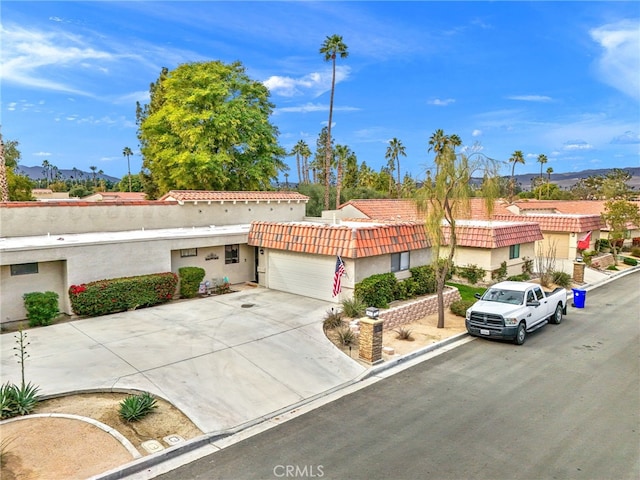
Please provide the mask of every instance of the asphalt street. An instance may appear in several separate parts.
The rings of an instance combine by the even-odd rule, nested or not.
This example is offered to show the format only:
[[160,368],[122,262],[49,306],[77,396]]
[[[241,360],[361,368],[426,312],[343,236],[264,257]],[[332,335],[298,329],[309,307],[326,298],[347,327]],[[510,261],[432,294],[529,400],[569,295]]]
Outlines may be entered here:
[[560,325],[549,325],[528,336],[526,344],[520,347],[507,343],[478,339],[391,376],[294,419],[158,477],[164,480],[209,479],[264,479],[293,478],[364,479],[640,479],[640,271],[587,292],[585,309],[571,308]]

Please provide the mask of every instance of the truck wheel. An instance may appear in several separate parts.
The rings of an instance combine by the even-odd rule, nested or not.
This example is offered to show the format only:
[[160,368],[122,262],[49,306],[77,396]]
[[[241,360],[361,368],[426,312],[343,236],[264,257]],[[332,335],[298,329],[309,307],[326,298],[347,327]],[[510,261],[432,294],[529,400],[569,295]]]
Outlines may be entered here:
[[514,339],[514,343],[517,345],[522,345],[525,343],[526,337],[526,326],[524,322],[521,322],[518,327],[516,336]]
[[556,324],[556,325],[561,323],[563,316],[563,309],[562,304],[559,303],[556,308],[554,313],[551,318],[551,323]]

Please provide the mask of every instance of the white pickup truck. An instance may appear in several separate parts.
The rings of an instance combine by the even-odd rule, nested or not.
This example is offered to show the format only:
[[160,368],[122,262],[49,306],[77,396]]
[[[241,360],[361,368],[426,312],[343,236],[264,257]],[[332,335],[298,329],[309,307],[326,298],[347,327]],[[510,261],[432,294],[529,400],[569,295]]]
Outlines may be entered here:
[[541,327],[549,322],[559,324],[567,310],[567,294],[565,289],[559,288],[549,293],[545,292],[539,284],[511,281],[496,283],[482,294],[475,294],[479,301],[472,305],[466,312],[466,327],[469,335],[491,338],[511,340],[518,345],[522,345],[525,341],[527,334]]

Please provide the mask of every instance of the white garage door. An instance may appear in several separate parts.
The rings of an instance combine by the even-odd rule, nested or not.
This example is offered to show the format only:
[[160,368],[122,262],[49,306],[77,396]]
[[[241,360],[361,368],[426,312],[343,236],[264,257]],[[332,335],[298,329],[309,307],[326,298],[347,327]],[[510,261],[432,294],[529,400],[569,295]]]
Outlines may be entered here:
[[311,256],[307,254],[299,254],[275,251],[271,251],[269,255],[268,270],[268,288],[328,301],[336,300],[332,295],[333,281],[333,276],[335,268],[335,257],[317,256]]

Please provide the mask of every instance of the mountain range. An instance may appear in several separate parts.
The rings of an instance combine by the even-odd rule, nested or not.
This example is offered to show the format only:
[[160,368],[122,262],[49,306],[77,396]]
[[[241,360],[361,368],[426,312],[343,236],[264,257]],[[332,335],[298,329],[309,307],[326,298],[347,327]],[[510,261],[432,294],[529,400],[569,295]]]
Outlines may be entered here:
[[[611,169],[589,169],[577,172],[557,173],[551,173],[551,182],[556,184],[563,189],[568,189],[578,182],[580,179],[592,176],[598,176],[607,174]],[[94,172],[86,172],[81,170],[63,169],[59,169],[58,172],[62,180],[72,180],[76,178],[83,180],[93,179]],[[46,178],[42,166],[33,166],[31,167],[19,165],[15,171],[19,174],[25,175],[32,180],[40,180]],[[632,177],[628,183],[630,187],[640,190],[640,167],[629,167],[621,169],[630,173]],[[533,178],[541,176],[538,173],[515,174],[515,179],[517,183],[521,184],[524,189],[529,189]],[[105,174],[95,173],[96,179],[103,179],[106,181],[119,182],[120,178],[115,177]],[[547,173],[542,174],[547,179]]]

